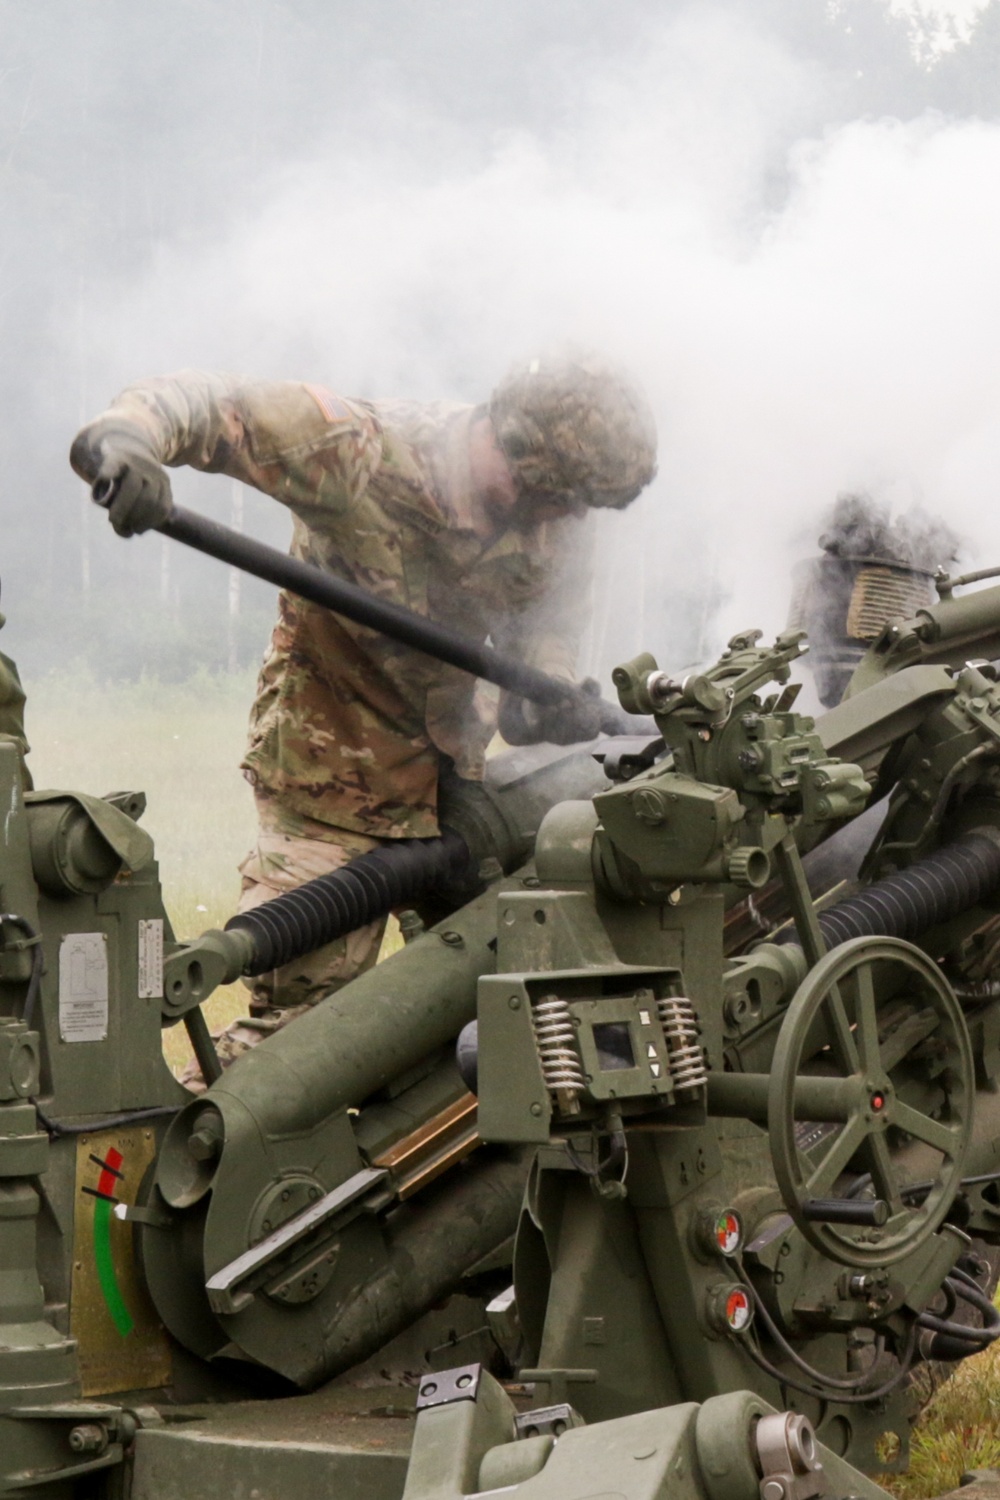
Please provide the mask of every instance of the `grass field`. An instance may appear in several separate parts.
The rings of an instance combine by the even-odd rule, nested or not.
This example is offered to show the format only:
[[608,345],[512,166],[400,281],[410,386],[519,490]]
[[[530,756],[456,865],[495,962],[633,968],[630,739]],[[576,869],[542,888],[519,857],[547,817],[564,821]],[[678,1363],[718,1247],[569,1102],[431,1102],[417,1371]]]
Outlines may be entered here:
[[[200,675],[183,684],[104,685],[60,674],[31,685],[26,725],[32,748],[29,760],[36,787],[73,789],[101,795],[111,791],[134,790],[146,792],[148,804],[141,823],[154,838],[167,910],[178,938],[187,938],[225,922],[235,911],[240,885],[237,867],[251,845],[255,823],[252,793],[239,770],[255,677],[251,672],[230,676]],[[204,1008],[213,1030],[246,1011],[246,990],[239,984],[216,991]],[[185,1031],[179,1024],[165,1034],[165,1053],[176,1071],[191,1057]],[[399,945],[394,922],[386,936],[383,953]]]
[[[228,677],[198,676],[184,684],[103,685],[59,674],[30,686],[26,720],[32,749],[29,760],[37,788],[65,788],[99,794],[121,790],[145,791],[149,803],[141,822],[155,840],[167,909],[178,937],[191,937],[212,926],[222,925],[235,909],[239,891],[237,866],[251,844],[254,826],[253,795],[238,770],[253,687],[252,673]],[[219,991],[205,1006],[209,1024],[216,1027],[243,1011],[245,992],[240,985]],[[176,1069],[190,1056],[184,1028],[176,1025],[165,1036],[167,1056]]]
[[[27,722],[33,748],[30,759],[36,787],[62,787],[100,794],[118,790],[143,790],[149,805],[142,821],[156,842],[167,909],[179,937],[187,937],[224,922],[234,911],[239,889],[238,865],[251,841],[254,827],[253,798],[238,769],[254,678],[249,674],[233,677],[198,677],[186,684],[109,686],[57,676],[31,686]],[[1000,1347],[963,1363],[933,1398],[914,1436],[909,1472],[886,1482],[899,1500],[923,1500],[956,1487],[963,1470],[1000,1465]],[[206,1008],[210,1026],[218,1026],[244,1011],[246,993],[240,985],[213,995]],[[176,1069],[190,1056],[182,1026],[167,1033],[165,1051]],[[398,933],[389,933],[383,953],[398,945]]]
[[910,1462],[907,1473],[880,1480],[900,1500],[925,1500],[957,1488],[965,1470],[1000,1467],[1000,1343],[980,1355],[962,1362],[951,1377],[943,1382],[928,1405],[912,1437]]

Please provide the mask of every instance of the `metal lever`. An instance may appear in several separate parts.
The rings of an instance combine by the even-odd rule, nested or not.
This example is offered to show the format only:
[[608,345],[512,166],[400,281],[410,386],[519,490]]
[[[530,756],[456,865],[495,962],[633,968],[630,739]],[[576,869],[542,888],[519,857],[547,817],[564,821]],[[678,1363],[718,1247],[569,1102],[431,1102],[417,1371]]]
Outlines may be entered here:
[[856,1200],[841,1198],[827,1199],[807,1199],[801,1205],[802,1216],[808,1220],[819,1222],[851,1224],[881,1228],[888,1222],[890,1215],[890,1206],[884,1199]]

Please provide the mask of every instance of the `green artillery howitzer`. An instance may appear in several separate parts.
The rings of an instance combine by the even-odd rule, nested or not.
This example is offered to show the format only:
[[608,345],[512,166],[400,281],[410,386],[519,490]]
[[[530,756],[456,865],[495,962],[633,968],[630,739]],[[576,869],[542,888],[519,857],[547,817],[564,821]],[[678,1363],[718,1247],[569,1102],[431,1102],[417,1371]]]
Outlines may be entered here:
[[[861,662],[844,703],[816,720],[796,712],[792,670],[806,643],[794,632],[765,647],[755,631],[735,637],[714,667],[678,682],[643,655],[614,672],[621,708],[636,731],[589,747],[498,756],[484,787],[444,789],[441,838],[378,851],[189,943],[174,940],[136,794],[24,793],[16,747],[0,744],[0,886],[0,1493],[147,1500],[352,1494],[430,1500],[501,1491],[517,1500],[669,1495],[680,1500],[793,1500],[885,1494],[868,1475],[904,1466],[921,1366],[951,1364],[987,1346],[1000,1331],[992,1300],[1000,1232],[1000,778],[1000,689],[985,658],[1000,653],[1000,588],[952,597],[888,628]],[[216,985],[275,966],[401,905],[415,910],[406,947],[220,1072],[200,1009]],[[161,1026],[185,1023],[211,1086],[193,1097],[162,1063]]]

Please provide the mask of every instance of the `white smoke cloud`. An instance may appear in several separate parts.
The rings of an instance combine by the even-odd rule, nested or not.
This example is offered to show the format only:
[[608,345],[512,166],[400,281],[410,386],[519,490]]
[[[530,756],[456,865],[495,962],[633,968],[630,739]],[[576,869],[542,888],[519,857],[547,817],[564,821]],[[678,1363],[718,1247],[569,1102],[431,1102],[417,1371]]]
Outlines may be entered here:
[[562,98],[561,126],[543,135],[522,130],[475,141],[424,105],[378,99],[347,136],[313,143],[300,163],[251,194],[245,216],[219,244],[164,248],[142,281],[94,304],[106,354],[97,381],[108,393],[140,374],[192,364],[323,381],[350,394],[481,399],[512,356],[565,338],[605,347],[631,365],[649,388],[663,434],[660,478],[624,517],[600,517],[604,571],[589,654],[604,673],[620,655],[648,647],[669,667],[697,648],[713,653],[735,627],[783,625],[791,560],[814,548],[820,518],[839,489],[860,485],[900,510],[917,501],[962,532],[968,566],[1000,562],[1000,311],[995,292],[1000,235],[1000,126],[926,116],[913,122],[867,119],[813,137],[802,131],[829,81],[727,11],[701,4],[638,41],[633,53],[580,74],[578,59],[553,60],[551,86]]

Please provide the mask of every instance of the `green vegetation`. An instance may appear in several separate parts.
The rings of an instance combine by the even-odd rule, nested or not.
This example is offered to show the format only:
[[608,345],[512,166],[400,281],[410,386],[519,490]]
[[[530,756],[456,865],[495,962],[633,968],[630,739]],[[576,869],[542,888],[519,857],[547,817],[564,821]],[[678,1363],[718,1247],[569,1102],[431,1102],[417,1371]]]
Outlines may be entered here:
[[[142,822],[155,840],[168,913],[178,937],[189,937],[225,922],[235,909],[239,893],[238,865],[251,845],[254,828],[253,794],[238,770],[255,675],[248,671],[230,675],[199,672],[184,683],[162,683],[148,679],[128,684],[102,684],[85,676],[56,673],[28,686],[27,729],[32,748],[29,760],[36,787],[62,787],[99,794],[121,790],[142,790],[149,801]],[[246,992],[240,984],[218,992],[205,1007],[210,1027],[216,1028],[244,1011]],[[185,1064],[190,1054],[183,1026],[176,1026],[165,1037],[165,1052],[175,1069]]]
[[924,1412],[912,1438],[909,1469],[904,1475],[881,1477],[880,1482],[901,1500],[926,1500],[957,1488],[962,1474],[967,1470],[1000,1467],[1000,1345],[996,1345],[982,1354],[962,1362],[938,1388]]
[[166,685],[146,679],[132,684],[106,684],[58,673],[28,686],[27,728],[32,747],[29,760],[36,787],[68,787],[99,794],[120,790],[144,790],[149,803],[142,822],[154,838],[169,912],[178,936],[189,936],[233,913],[239,889],[238,864],[250,846],[254,825],[252,793],[239,772],[247,714],[253,691],[253,674],[215,675],[204,672],[183,683]]

